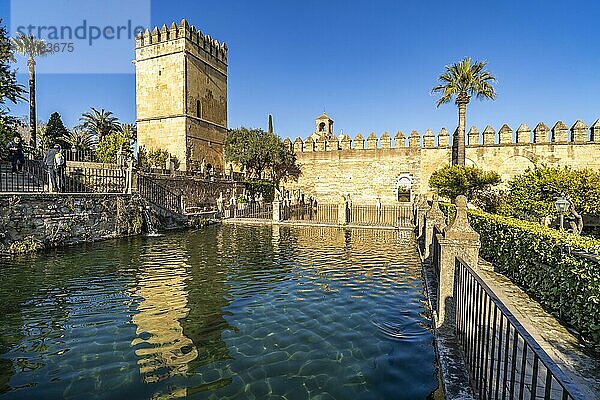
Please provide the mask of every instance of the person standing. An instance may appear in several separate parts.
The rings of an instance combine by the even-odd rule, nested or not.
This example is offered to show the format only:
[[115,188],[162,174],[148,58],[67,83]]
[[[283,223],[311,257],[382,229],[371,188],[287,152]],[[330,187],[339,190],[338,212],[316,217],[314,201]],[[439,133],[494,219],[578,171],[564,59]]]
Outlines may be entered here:
[[51,191],[56,193],[60,191],[61,172],[64,166],[64,158],[62,155],[61,148],[59,144],[55,144],[53,148],[49,149],[45,157],[44,161],[47,168],[50,179],[51,185]]
[[24,154],[23,149],[21,138],[16,136],[8,143],[7,148],[9,152],[9,158],[11,162],[12,166],[12,172],[14,173],[18,171],[22,171],[22,167],[25,162]]

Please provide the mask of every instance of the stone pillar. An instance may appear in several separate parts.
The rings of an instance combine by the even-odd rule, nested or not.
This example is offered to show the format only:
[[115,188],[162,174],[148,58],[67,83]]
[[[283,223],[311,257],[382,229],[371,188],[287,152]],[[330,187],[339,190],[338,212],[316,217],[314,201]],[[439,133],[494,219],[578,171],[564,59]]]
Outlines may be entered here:
[[534,143],[548,143],[548,136],[549,128],[542,122],[541,122],[537,124],[537,125],[534,129]]
[[391,137],[387,131],[382,135],[381,140],[381,148],[384,149],[390,149],[391,147]]
[[590,142],[596,142],[594,141],[600,140],[600,118],[594,122],[590,129]]
[[575,143],[583,143],[587,142],[588,134],[588,127],[583,121],[579,120],[578,119],[572,127],[571,126],[572,141]]
[[361,134],[359,133],[358,133],[355,138],[354,141],[354,149],[363,150],[364,148],[364,140]]
[[371,132],[367,139],[367,149],[377,149],[378,139],[374,132]]
[[552,140],[550,141],[557,143],[568,143],[569,141],[569,132],[567,127],[563,122],[559,120],[554,126],[552,129]]
[[350,150],[351,148],[351,140],[349,136],[348,135],[344,135],[341,140],[340,142],[341,146],[341,150]]
[[468,145],[471,146],[475,146],[479,145],[479,140],[480,134],[476,126],[472,126],[468,133]]
[[294,142],[294,152],[299,153],[303,152],[303,142],[301,138],[299,136]]
[[348,207],[348,203],[345,197],[345,196],[342,195],[340,201],[338,205],[338,224],[341,225],[347,225],[349,221],[348,220],[348,214],[349,216]]
[[273,221],[281,221],[282,219],[281,207],[282,203],[277,197],[273,202],[272,205],[272,211]]
[[425,216],[425,237],[424,258],[428,258],[431,253],[431,247],[433,243],[433,239],[434,229],[436,226],[441,232],[446,228],[445,220],[445,216],[439,207],[438,196],[434,194],[432,206],[427,212]]
[[409,147],[419,148],[420,146],[420,142],[421,138],[419,133],[415,130],[413,130],[410,135],[409,138]]
[[442,128],[438,135],[438,147],[442,147],[443,148],[449,147],[449,133],[446,128]]
[[467,200],[465,196],[461,195],[456,198],[456,216],[454,222],[445,231],[444,238],[440,239],[441,251],[439,270],[438,313],[437,324],[438,328],[443,326],[450,327],[453,323],[452,316],[454,312],[454,289],[455,267],[456,257],[460,257],[465,262],[473,269],[477,269],[478,264],[479,250],[481,246],[479,234],[473,230],[468,221],[467,212]]
[[421,238],[424,233],[425,227],[425,217],[430,208],[425,195],[419,195],[419,199],[417,201],[417,222],[416,220],[417,228],[417,238]]
[[502,144],[512,144],[513,142],[513,132],[511,128],[506,124],[503,124],[499,131],[499,143]]
[[527,124],[523,123],[518,127],[518,128],[516,132],[516,143],[522,144],[529,143],[530,143],[531,133],[531,131]]
[[406,147],[405,144],[405,138],[404,134],[400,131],[397,131],[397,132],[394,137],[394,148],[402,148]]
[[129,159],[127,164],[126,177],[126,184],[125,193],[128,194],[132,194],[133,190],[133,159]]
[[495,143],[495,139],[496,133],[494,129],[491,125],[487,125],[483,132],[483,144],[486,145],[494,145]]
[[432,130],[428,128],[423,136],[424,147],[427,148],[431,148],[435,147],[435,136]]

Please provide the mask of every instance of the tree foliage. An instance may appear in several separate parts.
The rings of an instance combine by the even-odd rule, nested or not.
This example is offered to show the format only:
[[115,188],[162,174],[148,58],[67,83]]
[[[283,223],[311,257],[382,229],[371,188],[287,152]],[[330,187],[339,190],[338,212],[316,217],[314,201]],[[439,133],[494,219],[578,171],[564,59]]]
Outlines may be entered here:
[[268,173],[275,186],[279,186],[280,182],[285,179],[297,179],[301,172],[299,167],[296,163],[296,156],[291,150],[287,148],[281,139],[273,133],[264,132],[262,129],[250,129],[243,127],[238,129],[230,130],[225,141],[225,157],[228,162],[232,162],[238,165],[248,173],[249,177],[261,179]]
[[496,99],[496,93],[493,84],[496,80],[492,74],[484,69],[487,65],[487,61],[477,61],[471,62],[471,58],[466,58],[455,64],[445,66],[446,71],[439,76],[440,83],[432,89],[432,93],[441,94],[441,96],[437,103],[437,107],[448,102],[453,98],[458,98],[460,96],[475,96],[479,99]]
[[65,127],[60,115],[57,111],[51,114],[49,119],[45,127],[43,137],[41,141],[42,147],[46,149],[57,143],[61,145],[62,148],[70,147],[69,143],[65,139],[68,133],[68,131]]
[[486,171],[472,166],[458,165],[448,166],[434,172],[429,181],[429,186],[433,188],[439,196],[453,200],[459,195],[465,195],[472,202],[476,203],[486,197],[486,192],[490,190],[492,186],[497,185],[502,181],[500,177],[495,171]]
[[10,63],[14,61],[14,56],[13,49],[8,38],[6,28],[2,25],[2,19],[0,19],[0,110],[7,113],[6,101],[9,101],[15,104],[20,100],[24,99],[25,90],[23,86],[17,83],[16,75],[16,71],[11,69]]
[[83,113],[80,118],[81,126],[85,130],[91,135],[97,137],[98,142],[102,142],[103,138],[111,134],[121,132],[121,125],[118,120],[111,111],[107,111],[104,109],[99,110],[93,107],[92,106],[91,111]]
[[99,162],[108,163],[113,163],[117,162],[117,156],[120,150],[125,158],[132,155],[129,138],[120,133],[112,133],[105,136],[102,141],[98,144],[97,151],[97,158]]
[[137,128],[136,124],[126,123],[124,123],[119,126],[118,130],[124,135],[129,138],[132,142],[136,142],[137,140]]
[[580,213],[591,215],[600,216],[600,173],[596,171],[587,169],[581,170],[576,170],[566,167],[537,166],[514,178],[509,184],[510,196],[510,202],[508,211],[511,216],[524,220],[539,221],[548,216],[554,218],[559,215],[555,207],[555,201],[563,192],[572,205],[567,214],[567,222],[575,224],[574,231],[580,231],[583,226],[576,226],[582,223]]
[[80,151],[87,151],[92,149],[96,144],[95,138],[86,131],[79,126],[70,131],[65,135],[64,140],[68,147],[75,150]]
[[18,135],[17,128],[19,122],[17,118],[8,115],[9,109],[6,102],[16,103],[24,98],[23,95],[25,91],[23,86],[17,83],[16,75],[16,71],[12,70],[10,64],[14,59],[13,49],[8,38],[6,28],[2,25],[2,19],[0,19],[0,158],[5,159],[7,155],[6,145],[13,137]]
[[167,158],[176,159],[167,150],[163,149],[152,149],[148,150],[142,146],[139,150],[138,159],[139,157],[139,166],[143,169],[148,170],[152,168],[156,168],[165,169]]

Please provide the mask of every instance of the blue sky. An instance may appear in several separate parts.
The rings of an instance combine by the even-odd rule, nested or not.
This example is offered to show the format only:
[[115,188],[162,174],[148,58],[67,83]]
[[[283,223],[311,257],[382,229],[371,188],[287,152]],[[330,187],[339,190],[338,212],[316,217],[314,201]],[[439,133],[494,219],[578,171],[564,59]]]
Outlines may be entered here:
[[[454,130],[458,112],[452,103],[437,108],[430,92],[445,65],[468,56],[489,61],[489,70],[498,78],[496,102],[472,100],[468,108],[467,123],[482,129],[489,123],[497,129],[506,122],[515,130],[522,121],[532,128],[541,120],[551,127],[559,118],[570,126],[579,118],[591,125],[600,115],[600,33],[594,20],[600,11],[600,5],[592,1],[551,2],[547,1],[448,2],[440,1],[227,1],[198,1],[171,0],[150,2],[150,25],[160,25],[184,18],[216,39],[227,42],[229,49],[229,126],[267,127],[267,114],[273,114],[276,131],[283,137],[307,137],[314,129],[314,118],[325,110],[335,121],[335,129],[352,135],[370,133],[424,131],[429,128],[437,132],[443,127]],[[101,55],[130,73],[76,73],[72,74],[40,73],[38,77],[38,118],[46,120],[53,111],[60,112],[67,126],[75,125],[80,114],[92,106],[111,110],[123,121],[135,121],[135,78],[131,61],[134,57],[134,45],[132,41],[130,54],[114,53],[101,46],[97,47]],[[10,20],[10,1],[0,0],[0,14],[4,20]],[[12,107],[12,114],[26,115],[29,107],[24,102]],[[103,18],[119,17],[124,11],[108,8]],[[19,73],[19,80],[26,85],[28,76]],[[45,61],[39,60],[40,71]]]

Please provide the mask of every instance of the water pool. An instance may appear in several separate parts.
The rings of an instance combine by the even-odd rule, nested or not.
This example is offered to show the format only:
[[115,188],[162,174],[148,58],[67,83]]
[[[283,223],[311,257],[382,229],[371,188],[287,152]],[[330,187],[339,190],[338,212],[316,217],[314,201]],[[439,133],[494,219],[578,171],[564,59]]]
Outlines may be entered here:
[[218,399],[426,399],[438,386],[432,336],[428,324],[420,269],[412,235],[406,232],[339,228],[222,225],[150,238],[139,238],[86,245],[24,258],[2,261],[2,282],[0,296],[0,399],[168,399],[173,398]]

